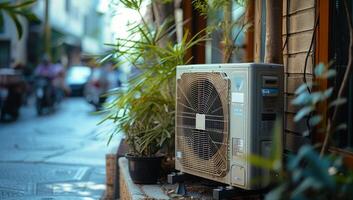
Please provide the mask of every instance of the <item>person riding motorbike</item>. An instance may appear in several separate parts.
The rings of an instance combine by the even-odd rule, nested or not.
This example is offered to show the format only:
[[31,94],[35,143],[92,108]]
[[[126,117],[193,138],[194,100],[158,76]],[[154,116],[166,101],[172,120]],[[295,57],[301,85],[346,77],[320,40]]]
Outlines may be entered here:
[[37,67],[35,70],[36,82],[36,94],[35,92],[36,100],[36,106],[38,115],[41,115],[44,109],[47,108],[53,110],[57,99],[57,94],[56,89],[54,83],[56,76],[57,75],[55,67],[49,60],[46,56],[45,56],[42,61]]

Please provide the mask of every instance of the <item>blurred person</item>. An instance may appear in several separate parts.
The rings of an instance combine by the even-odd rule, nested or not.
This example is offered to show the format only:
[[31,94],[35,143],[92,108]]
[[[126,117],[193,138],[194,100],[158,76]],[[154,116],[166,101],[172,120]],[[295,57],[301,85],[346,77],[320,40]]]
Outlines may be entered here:
[[65,96],[70,94],[70,90],[68,86],[66,84],[65,79],[66,75],[66,71],[60,60],[59,60],[53,65],[54,71],[54,75],[53,84],[56,89],[58,97],[58,100],[61,101]]
[[35,71],[35,75],[39,77],[43,77],[51,79],[55,77],[56,70],[54,64],[53,66],[48,57],[49,56],[44,56],[41,63],[36,67]]
[[91,104],[95,106],[96,110],[98,110],[102,109],[103,104],[106,102],[107,98],[106,94],[112,89],[120,86],[119,75],[117,71],[114,67],[112,63],[105,63],[104,65],[100,67],[94,68],[88,82],[85,87],[85,97],[87,101]]
[[36,100],[36,105],[37,113],[38,115],[42,115],[45,110],[54,111],[55,106],[58,101],[59,97],[57,89],[55,85],[54,86],[55,81],[54,81],[58,73],[58,69],[56,69],[57,67],[51,63],[48,56],[43,56],[42,62],[36,67],[35,72],[35,80],[36,90],[35,94]]
[[31,94],[33,89],[32,87],[33,83],[32,70],[29,66],[22,64],[24,63],[19,62],[14,65],[14,69],[23,77],[23,83],[22,85],[23,89],[23,93],[22,100],[24,105],[26,105],[28,104],[28,100]]

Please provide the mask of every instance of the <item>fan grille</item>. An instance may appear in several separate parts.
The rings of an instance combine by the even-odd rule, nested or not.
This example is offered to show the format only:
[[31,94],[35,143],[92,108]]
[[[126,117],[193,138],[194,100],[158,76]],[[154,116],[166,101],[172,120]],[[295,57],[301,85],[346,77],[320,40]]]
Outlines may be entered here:
[[[228,95],[229,81],[222,73],[184,73],[178,81],[177,86],[177,114],[176,147],[177,151],[182,152],[182,156],[180,160],[183,167],[200,172],[220,177],[224,176],[228,170]],[[197,118],[196,115],[204,115],[204,129],[196,129]]]

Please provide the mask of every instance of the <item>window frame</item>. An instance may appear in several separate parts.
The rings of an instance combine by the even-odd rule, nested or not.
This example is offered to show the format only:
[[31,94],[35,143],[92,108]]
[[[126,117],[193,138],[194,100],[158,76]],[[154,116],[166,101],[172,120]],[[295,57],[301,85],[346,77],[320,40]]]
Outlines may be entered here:
[[[316,0],[317,9],[317,14],[320,14],[320,18],[316,34],[315,59],[316,64],[322,63],[327,64],[324,66],[328,66],[330,59],[330,28],[332,23],[330,19],[332,15],[330,1],[324,1]],[[330,146],[328,151],[331,153],[342,156],[347,166],[353,169],[353,152],[348,151],[341,148]],[[328,114],[327,116],[328,108],[328,102],[326,101],[318,105],[318,109],[325,120],[321,123],[320,127],[326,127]],[[329,83],[327,79],[317,79],[319,85],[317,89],[320,90],[324,90],[329,87]],[[324,139],[324,134],[316,132],[314,135],[313,142],[318,143],[322,143]]]
[[0,63],[1,64],[5,64],[3,65],[4,66],[0,65],[0,69],[3,68],[9,68],[11,64],[11,42],[10,40],[2,39],[0,41],[1,46],[6,47],[7,54],[2,56],[7,56],[6,60],[4,60],[4,63]]

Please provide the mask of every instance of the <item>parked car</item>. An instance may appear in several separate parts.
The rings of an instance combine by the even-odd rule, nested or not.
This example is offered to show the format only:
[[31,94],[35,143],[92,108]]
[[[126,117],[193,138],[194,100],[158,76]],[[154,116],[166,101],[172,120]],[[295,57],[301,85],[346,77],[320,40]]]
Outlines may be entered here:
[[66,81],[66,83],[69,87],[71,91],[71,96],[82,96],[84,92],[85,85],[86,85],[90,76],[92,72],[91,68],[87,66],[72,66],[67,70]]
[[108,65],[105,66],[93,69],[85,88],[84,96],[89,103],[95,106],[96,110],[97,110],[101,109],[102,105],[106,100],[107,98],[105,94],[110,90],[112,89],[120,86],[120,80],[119,82],[118,72]]

